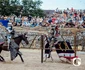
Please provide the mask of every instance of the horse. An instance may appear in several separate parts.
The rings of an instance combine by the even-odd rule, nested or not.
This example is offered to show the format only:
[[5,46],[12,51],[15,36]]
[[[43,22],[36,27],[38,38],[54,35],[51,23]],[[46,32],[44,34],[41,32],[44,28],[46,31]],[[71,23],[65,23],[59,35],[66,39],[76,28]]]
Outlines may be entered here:
[[[72,48],[69,42],[65,41],[60,41],[58,42],[52,46],[56,48],[54,49],[59,49],[57,50],[56,51],[56,52],[58,55],[61,61],[65,62],[72,63],[72,62],[75,57],[77,61],[77,58],[78,58],[78,61],[82,62],[80,60],[77,55],[76,57],[75,54],[75,52]],[[53,49],[45,49],[45,57],[46,55],[45,62],[47,58],[50,58],[52,50]],[[45,48],[50,48],[50,42],[48,42],[45,44]],[[65,51],[65,49],[66,49],[66,50]]]
[[[2,50],[6,51],[10,51],[11,57],[11,61],[12,61],[19,55],[21,59],[22,63],[23,62],[25,61],[23,60],[21,52],[19,50],[19,46],[22,40],[25,41],[26,45],[27,44],[29,43],[26,36],[26,33],[22,34],[20,34],[20,35],[14,38],[13,39],[10,43],[9,46],[4,46],[4,42],[1,42],[0,45],[0,52],[1,54]],[[5,61],[3,57],[1,55],[0,57],[0,61],[4,62]],[[9,49],[8,50],[8,48],[9,48]]]

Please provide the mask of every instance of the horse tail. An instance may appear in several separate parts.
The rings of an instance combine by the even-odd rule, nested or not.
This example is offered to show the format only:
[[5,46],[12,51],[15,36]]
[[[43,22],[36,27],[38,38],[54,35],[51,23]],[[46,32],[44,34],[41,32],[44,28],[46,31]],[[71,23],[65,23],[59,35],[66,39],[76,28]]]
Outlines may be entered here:
[[2,46],[0,46],[0,54],[2,50]]

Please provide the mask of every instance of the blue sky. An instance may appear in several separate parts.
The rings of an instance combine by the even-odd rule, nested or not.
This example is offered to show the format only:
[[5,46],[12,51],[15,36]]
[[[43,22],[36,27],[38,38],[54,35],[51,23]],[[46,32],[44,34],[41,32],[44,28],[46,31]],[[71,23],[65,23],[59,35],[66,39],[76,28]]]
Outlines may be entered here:
[[85,9],[85,0],[41,0],[43,3],[41,7],[41,8],[46,10],[51,9],[49,10],[54,10],[58,7],[60,9],[64,9],[74,7],[76,9]]

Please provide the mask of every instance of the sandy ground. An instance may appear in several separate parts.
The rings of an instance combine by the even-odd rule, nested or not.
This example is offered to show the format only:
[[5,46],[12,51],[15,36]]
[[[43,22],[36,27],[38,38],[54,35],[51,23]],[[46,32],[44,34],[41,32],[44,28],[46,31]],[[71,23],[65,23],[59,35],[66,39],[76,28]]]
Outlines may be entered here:
[[76,67],[71,64],[66,63],[62,63],[59,59],[56,53],[57,52],[52,52],[52,56],[54,60],[52,63],[52,60],[49,58],[46,62],[42,63],[40,61],[41,57],[40,53],[41,55],[41,51],[39,50],[25,49],[23,49],[19,50],[23,53],[23,57],[25,62],[23,64],[21,61],[19,57],[17,57],[14,61],[10,61],[10,53],[8,52],[3,51],[1,55],[5,58],[6,62],[3,62],[5,63],[0,62],[0,70],[85,70],[85,53],[78,53],[77,55],[81,58],[82,62],[81,66],[77,67]]

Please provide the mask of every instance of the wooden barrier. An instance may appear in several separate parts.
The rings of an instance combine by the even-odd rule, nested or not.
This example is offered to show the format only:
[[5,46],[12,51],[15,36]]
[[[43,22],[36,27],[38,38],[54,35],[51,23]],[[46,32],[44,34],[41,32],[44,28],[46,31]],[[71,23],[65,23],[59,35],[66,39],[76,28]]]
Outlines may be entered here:
[[[76,51],[78,51],[76,47],[77,47],[76,44],[76,36],[77,32],[82,31],[84,31],[85,29],[77,29],[73,30],[75,29],[70,29],[70,30],[74,33],[69,36],[73,35],[74,37],[74,45],[75,49],[74,47],[75,55],[76,58]],[[42,38],[43,40],[43,36],[41,36],[41,63],[43,63],[43,50],[48,49],[49,49],[51,48],[44,48],[43,46],[44,44]],[[50,49],[52,50],[57,51],[55,50],[60,50],[60,49]],[[73,50],[71,49],[61,49],[63,50]],[[67,28],[63,30],[68,30],[69,28]],[[64,36],[68,36],[70,35],[66,35]]]
[[[50,35],[48,34],[50,32],[44,31],[45,29],[42,29],[42,31],[39,31],[39,30],[34,30],[33,28],[28,28],[26,27],[26,28],[25,27],[23,28],[20,27],[19,29],[18,27],[14,27],[16,30],[15,31],[17,31],[17,32],[22,32],[23,33],[23,32],[28,32],[28,33],[31,33],[32,32],[32,33],[37,33],[35,34],[36,35],[36,34],[40,36],[41,35],[43,34],[44,35],[45,34],[45,35]],[[77,32],[85,31],[85,29],[83,28],[82,29],[77,29],[77,28],[62,28],[58,30],[67,32],[67,30],[70,30],[72,33],[71,34],[67,34],[67,33],[66,34],[63,34],[63,36],[66,36],[64,37],[66,40],[67,38],[65,38],[65,37],[67,37],[67,36],[73,36],[74,37],[74,42],[73,42],[73,39],[71,40],[72,41],[72,44],[70,44],[76,46],[76,44],[74,42],[75,42],[76,39],[76,34],[77,34]],[[28,34],[30,36],[30,35]],[[32,30],[31,29],[32,29]],[[84,39],[84,38],[83,38]],[[74,43],[74,44],[73,43]],[[76,49],[76,48],[75,48]],[[76,54],[75,54],[76,55]]]

